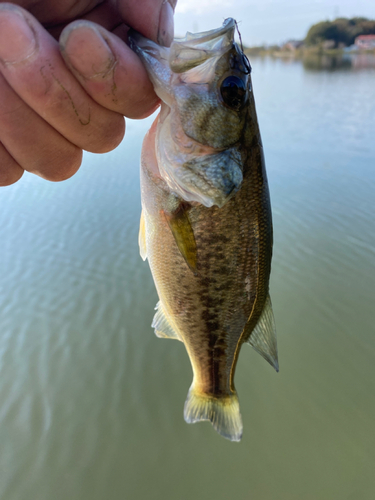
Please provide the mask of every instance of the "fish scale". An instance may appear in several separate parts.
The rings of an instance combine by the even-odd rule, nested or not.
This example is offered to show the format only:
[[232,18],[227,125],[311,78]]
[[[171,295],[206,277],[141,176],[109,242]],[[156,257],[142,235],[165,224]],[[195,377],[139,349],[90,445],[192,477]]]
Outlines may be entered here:
[[[242,422],[234,380],[235,369],[241,347],[246,341],[278,370],[277,350],[273,316],[269,296],[269,280],[272,252],[272,216],[262,147],[249,74],[241,74],[233,65],[233,57],[238,59],[239,49],[234,42],[234,20],[227,20],[221,29],[203,33],[204,40],[212,40],[219,36],[223,38],[221,47],[229,47],[214,62],[214,71],[206,63],[205,70],[214,78],[205,84],[207,91],[193,86],[194,73],[202,62],[202,49],[198,53],[196,62],[191,44],[197,43],[200,35],[174,42],[181,45],[174,52],[186,57],[187,75],[184,91],[174,91],[173,81],[178,87],[184,79],[183,64],[174,60],[179,72],[178,77],[171,71],[167,80],[160,82],[152,66],[160,64],[160,60],[151,61],[150,54],[156,55],[156,44],[133,34],[133,46],[144,62],[157,92],[164,96],[161,113],[146,136],[143,147],[141,167],[142,219],[140,233],[141,255],[148,260],[160,300],[153,324],[157,336],[178,339],[184,343],[191,362],[194,378],[185,405],[185,420],[190,423],[208,419],[222,436],[238,442],[242,435]],[[241,76],[239,97],[230,101],[236,106],[240,98],[244,99],[242,107],[230,109],[218,97],[219,86],[228,73]],[[234,150],[241,164],[242,179],[238,187],[238,178],[230,173],[239,166],[228,161],[223,168],[222,156],[229,147]],[[211,167],[202,173],[184,167],[194,159],[195,140],[198,159],[203,155],[206,163],[211,161]],[[176,113],[175,127],[182,130],[170,129],[171,143],[162,128],[169,113]],[[184,133],[190,146],[188,161],[184,163],[186,152],[176,153],[174,170],[173,157]],[[215,193],[226,188],[225,182],[217,183],[212,190],[211,175],[217,178],[221,176],[234,183],[231,190]],[[171,178],[163,177],[160,167],[163,158],[170,162],[168,175],[175,176],[170,188]],[[206,175],[210,190],[193,176]],[[194,198],[202,201],[189,202],[189,189],[194,190]],[[209,108],[211,115],[203,128],[202,121]],[[177,193],[174,188],[184,181],[184,189]],[[202,144],[213,148],[206,155]],[[191,97],[181,101],[182,94],[188,95],[191,89]],[[233,129],[229,138],[227,132],[228,122]],[[202,102],[197,110],[197,94]],[[246,81],[246,96],[241,92],[245,85]],[[163,63],[167,49],[163,48]],[[197,72],[197,78],[202,78],[202,72]]]

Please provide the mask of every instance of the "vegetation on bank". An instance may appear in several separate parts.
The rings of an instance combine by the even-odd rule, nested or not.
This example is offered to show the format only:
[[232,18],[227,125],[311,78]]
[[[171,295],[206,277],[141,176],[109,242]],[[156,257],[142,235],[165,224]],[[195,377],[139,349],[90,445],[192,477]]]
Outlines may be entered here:
[[[375,20],[371,20],[362,17],[348,18],[339,18],[333,21],[323,21],[311,26],[304,40],[292,40],[280,45],[250,47],[245,49],[246,53],[251,56],[262,56],[271,55],[277,57],[290,56],[303,58],[303,57],[321,54],[337,55],[342,54],[343,50],[353,45],[357,36],[364,35],[375,35]],[[375,48],[368,51],[375,54]]]
[[305,46],[315,46],[325,42],[326,41],[331,41],[335,43],[335,47],[340,47],[340,45],[347,47],[353,45],[357,36],[375,34],[375,20],[371,20],[361,17],[358,17],[350,19],[344,18],[339,18],[333,21],[325,21],[315,24],[310,28],[304,41]]

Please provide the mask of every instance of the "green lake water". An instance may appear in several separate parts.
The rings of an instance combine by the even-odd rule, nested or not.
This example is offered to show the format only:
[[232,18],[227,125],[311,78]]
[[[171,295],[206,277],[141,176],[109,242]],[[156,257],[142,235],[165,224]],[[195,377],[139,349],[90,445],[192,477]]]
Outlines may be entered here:
[[266,157],[274,219],[274,251],[271,290],[278,335],[280,370],[278,374],[249,346],[242,347],[236,377],[245,431],[240,445],[222,439],[208,422],[189,426],[183,421],[183,405],[193,376],[183,344],[156,338],[150,326],[157,298],[148,266],[139,256],[137,240],[140,211],[139,160],[142,139],[151,121],[128,122],[126,138],[114,152],[102,156],[86,154],[81,170],[70,180],[55,185],[27,173],[16,185],[0,189],[0,500],[227,500],[374,500],[375,491],[375,69],[363,63],[327,66],[323,72],[294,61],[253,59],[253,83]]

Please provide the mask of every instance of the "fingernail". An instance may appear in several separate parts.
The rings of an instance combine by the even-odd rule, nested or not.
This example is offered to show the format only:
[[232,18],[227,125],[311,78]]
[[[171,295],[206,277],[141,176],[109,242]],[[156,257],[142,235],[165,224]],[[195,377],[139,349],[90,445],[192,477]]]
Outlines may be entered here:
[[72,27],[70,26],[62,32],[60,39],[60,44],[64,57],[71,66],[82,76],[87,79],[98,77],[105,77],[112,69],[116,62],[114,55],[106,41],[95,27],[90,25],[86,22],[78,22]]
[[159,22],[159,27],[157,39],[159,44],[165,46],[169,47],[173,41],[174,33],[174,10],[171,4],[166,0],[165,0],[162,5],[160,13]]
[[17,64],[27,59],[36,51],[37,45],[34,33],[27,21],[19,11],[8,6],[6,8],[0,5],[0,60],[7,65]]

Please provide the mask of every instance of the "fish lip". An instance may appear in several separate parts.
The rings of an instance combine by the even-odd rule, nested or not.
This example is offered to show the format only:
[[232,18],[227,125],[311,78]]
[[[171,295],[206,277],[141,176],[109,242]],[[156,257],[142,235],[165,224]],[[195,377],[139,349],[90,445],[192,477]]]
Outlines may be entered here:
[[175,73],[181,73],[190,68],[184,68],[184,61],[180,62],[180,57],[183,52],[193,51],[202,55],[202,60],[194,65],[198,65],[202,62],[214,56],[218,57],[228,51],[234,45],[234,34],[236,26],[236,21],[232,18],[226,18],[221,27],[207,31],[194,34],[187,32],[186,37],[175,38],[169,48],[161,46],[145,37],[135,30],[131,28],[128,32],[128,42],[130,47],[141,59],[144,63],[147,69],[149,65],[147,59],[147,55],[151,56]]
[[165,48],[148,39],[135,30],[131,28],[128,32],[128,43],[130,48],[138,55],[140,55],[142,60],[144,60],[144,57],[142,57],[143,52],[146,50],[152,53],[153,57],[159,53],[158,49]]
[[189,45],[194,46],[201,43],[205,43],[210,41],[223,35],[230,30],[235,30],[236,25],[236,21],[232,18],[226,18],[223,23],[220,27],[208,31],[196,33],[193,34],[189,32],[186,33],[185,37],[177,38],[174,39],[174,43],[184,43],[185,45]]
[[204,63],[212,58],[217,60],[234,46],[234,36],[236,25],[236,21],[232,18],[226,19],[221,27],[209,31],[193,34],[188,32],[184,38],[175,38],[170,47],[169,56],[169,66],[173,73],[184,73],[189,70]]
[[128,42],[130,47],[141,60],[154,87],[156,93],[161,100],[169,106],[171,103],[171,97],[173,93],[171,86],[171,77],[172,75],[169,66],[169,48],[161,46],[145,37],[135,30],[131,29],[128,33]]
[[132,28],[130,28],[127,34],[127,39],[129,47],[135,52],[137,51],[137,46],[135,42],[135,38],[140,34],[135,30]]
[[[236,21],[232,18],[228,18],[224,20],[224,21],[222,26],[208,31],[193,34],[189,32],[183,37],[178,37],[174,38],[173,43],[182,44],[194,46],[200,43],[205,43],[219,37],[227,32],[232,29],[234,30],[236,25]],[[129,45],[132,50],[137,51],[140,45],[139,42],[143,40],[149,42],[157,46],[159,45],[153,42],[142,35],[139,32],[132,28],[127,32]]]

